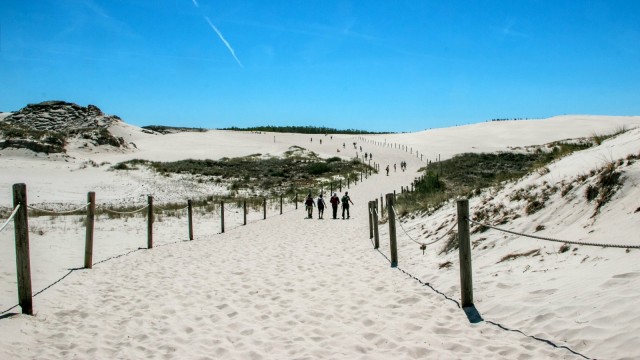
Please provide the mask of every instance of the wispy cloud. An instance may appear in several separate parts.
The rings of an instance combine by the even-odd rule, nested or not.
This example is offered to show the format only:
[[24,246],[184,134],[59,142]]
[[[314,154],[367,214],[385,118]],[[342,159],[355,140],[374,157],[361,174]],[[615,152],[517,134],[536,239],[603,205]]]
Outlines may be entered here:
[[242,67],[244,66],[242,64],[236,55],[235,52],[229,43],[218,29],[211,21],[207,16],[204,16],[205,19],[210,26],[216,33],[228,49],[231,54],[238,64]]
[[199,8],[199,5],[197,1],[196,0],[192,0],[193,4],[198,8]]
[[500,29],[501,34],[504,36],[527,37],[529,37],[527,34],[517,31],[513,29],[515,22],[514,20],[509,19],[507,23],[504,27]]

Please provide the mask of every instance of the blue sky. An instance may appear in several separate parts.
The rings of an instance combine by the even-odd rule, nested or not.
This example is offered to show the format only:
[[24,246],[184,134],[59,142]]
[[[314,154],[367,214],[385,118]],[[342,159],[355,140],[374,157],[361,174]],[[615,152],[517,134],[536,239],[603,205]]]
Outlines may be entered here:
[[423,0],[364,1],[200,0],[40,0],[36,1],[4,0],[0,3],[0,111],[15,111],[30,103],[56,99],[85,105],[93,103],[107,113],[121,116],[126,122],[138,125],[156,124],[213,128],[264,125],[306,125],[386,131],[412,131],[484,121],[495,118],[535,118],[566,114],[640,115],[640,1],[536,0],[437,1]]

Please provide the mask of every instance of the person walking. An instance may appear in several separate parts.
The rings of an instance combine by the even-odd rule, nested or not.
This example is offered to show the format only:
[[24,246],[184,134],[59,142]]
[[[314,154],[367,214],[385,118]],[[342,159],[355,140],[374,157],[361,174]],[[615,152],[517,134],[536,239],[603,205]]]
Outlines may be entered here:
[[387,165],[386,168],[386,176],[390,175],[389,174],[389,165]]
[[330,202],[332,206],[333,215],[333,219],[337,219],[337,215],[338,205],[340,203],[340,199],[337,195],[337,193],[334,193],[332,197],[330,198]]
[[308,196],[305,202],[305,204],[307,212],[307,218],[312,218],[313,208],[314,206],[315,208],[315,204],[311,194],[308,194]]
[[323,215],[324,209],[326,206],[326,204],[323,198],[323,196],[324,195],[320,194],[317,200],[318,216],[319,216],[318,219],[323,219]]
[[345,212],[346,210],[347,218],[348,219],[350,218],[349,209],[349,203],[354,204],[351,200],[347,192],[346,191],[341,200],[342,204],[342,219],[345,219]]

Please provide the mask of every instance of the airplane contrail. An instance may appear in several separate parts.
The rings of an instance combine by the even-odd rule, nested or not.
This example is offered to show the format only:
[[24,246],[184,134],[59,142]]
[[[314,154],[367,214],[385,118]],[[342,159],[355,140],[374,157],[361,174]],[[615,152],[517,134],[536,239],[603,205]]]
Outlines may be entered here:
[[192,0],[193,4],[198,8],[199,8],[199,5],[197,1],[196,0]]
[[218,29],[210,20],[207,16],[203,16],[213,30],[215,31],[221,40],[225,45],[226,46],[233,57],[240,66],[243,67],[242,63],[240,61],[237,57],[233,49],[223,36],[221,32]]

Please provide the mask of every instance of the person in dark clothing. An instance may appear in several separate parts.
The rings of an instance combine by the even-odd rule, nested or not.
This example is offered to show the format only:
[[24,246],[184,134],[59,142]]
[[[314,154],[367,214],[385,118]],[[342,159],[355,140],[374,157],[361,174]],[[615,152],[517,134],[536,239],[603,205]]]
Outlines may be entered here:
[[323,198],[323,196],[324,195],[320,194],[318,199],[317,199],[318,217],[319,215],[318,219],[323,219],[323,215],[324,209],[326,206],[326,204]]
[[337,215],[338,205],[340,203],[340,199],[337,195],[337,193],[334,193],[332,197],[330,198],[330,202],[332,206],[333,214],[333,219],[337,219]]
[[313,208],[315,205],[314,201],[311,195],[310,193],[305,201],[305,204],[308,216],[306,217],[308,218],[312,218]]
[[347,218],[348,219],[350,218],[349,209],[349,203],[353,204],[348,194],[348,192],[345,192],[345,194],[342,198],[341,200],[342,204],[342,219],[345,219],[345,212],[346,210]]

